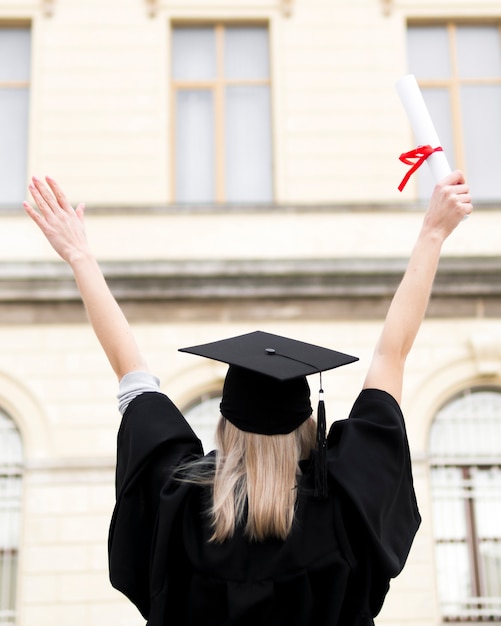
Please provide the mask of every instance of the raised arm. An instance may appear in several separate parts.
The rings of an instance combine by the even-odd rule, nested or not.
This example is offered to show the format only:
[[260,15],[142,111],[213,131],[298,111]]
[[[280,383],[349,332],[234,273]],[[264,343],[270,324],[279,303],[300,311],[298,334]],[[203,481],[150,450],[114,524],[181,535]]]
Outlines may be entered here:
[[400,403],[405,362],[425,315],[439,261],[442,245],[445,240],[456,227],[473,210],[469,190],[460,171],[455,171],[441,181],[435,188],[420,231],[403,278],[391,302],[364,384],[364,388],[376,388],[389,392]]
[[97,261],[92,253],[87,240],[84,221],[84,205],[80,204],[74,210],[58,185],[53,179],[46,177],[46,183],[34,177],[29,187],[37,208],[26,202],[22,203],[25,211],[39,227],[54,249],[71,267],[90,322],[98,339],[101,344],[110,363],[119,380],[128,372],[138,370],[148,371],[147,365],[138,348],[127,320],[109,289]]

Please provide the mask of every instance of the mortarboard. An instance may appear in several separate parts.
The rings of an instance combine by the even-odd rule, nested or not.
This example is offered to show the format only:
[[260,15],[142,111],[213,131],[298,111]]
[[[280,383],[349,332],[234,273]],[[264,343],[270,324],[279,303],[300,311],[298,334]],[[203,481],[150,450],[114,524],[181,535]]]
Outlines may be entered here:
[[[357,361],[357,357],[308,343],[260,331],[250,333],[209,343],[180,349],[180,351],[227,363],[229,367],[225,380],[220,408],[223,416],[241,430],[268,435],[290,433],[311,415],[310,392],[305,376],[336,368]],[[316,481],[319,495],[325,495],[325,449],[326,426],[322,384],[320,379],[320,398],[317,417]]]

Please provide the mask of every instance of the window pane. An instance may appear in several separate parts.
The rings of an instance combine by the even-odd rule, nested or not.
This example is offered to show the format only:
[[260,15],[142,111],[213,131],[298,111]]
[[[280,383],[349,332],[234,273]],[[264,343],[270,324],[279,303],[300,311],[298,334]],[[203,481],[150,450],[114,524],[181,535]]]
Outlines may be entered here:
[[471,459],[499,457],[499,441],[501,441],[501,393],[487,390],[479,390],[454,399],[441,409],[436,418],[431,432],[430,445],[430,452],[435,457],[465,458],[470,457]]
[[[454,141],[450,113],[450,98],[449,91],[444,88],[427,88],[421,90],[424,99],[450,166],[454,170]],[[430,171],[428,166],[423,166],[418,171],[418,189],[419,197],[429,199],[436,183]]]
[[28,80],[30,72],[30,30],[25,28],[0,28],[0,81],[21,80]]
[[473,197],[479,200],[499,199],[501,195],[501,155],[499,149],[501,142],[501,86],[463,86],[461,90],[461,100],[463,115],[465,153],[467,174]]
[[4,465],[14,465],[19,466],[22,464],[23,456],[21,440],[18,432],[12,420],[4,414],[0,412],[0,462]]
[[19,541],[19,519],[21,496],[21,479],[19,474],[10,472],[7,476],[0,477],[0,551],[8,549],[11,550],[17,548]]
[[464,487],[461,469],[452,467],[450,468],[433,468],[431,476],[433,495],[433,513],[434,535],[437,540],[464,540],[466,537],[466,526],[464,512]]
[[475,500],[475,510],[476,516],[475,520],[478,534],[481,539],[489,539],[501,537],[501,530],[500,526],[501,516],[501,470],[496,467],[487,469],[471,468],[471,474]]
[[215,32],[213,27],[194,27],[192,28],[176,28],[173,32],[173,76],[174,80],[213,80],[216,76],[216,53]]
[[198,403],[187,410],[182,412],[186,419],[202,442],[205,453],[215,449],[215,442],[214,435],[216,427],[220,414],[220,408],[221,396],[203,399]]
[[226,141],[225,151],[226,165],[226,197],[229,202],[269,202],[272,197],[272,161],[270,115],[270,95],[268,86],[253,87],[233,86],[227,88],[225,113]]
[[451,74],[451,70],[449,44],[447,31],[444,26],[432,26],[430,27],[409,27],[407,36],[408,50],[408,59],[410,71],[418,78],[437,79],[449,78]]
[[214,138],[214,117],[212,92],[207,90],[182,90],[177,92],[176,105],[176,200],[182,202],[214,202],[215,191]]
[[460,78],[497,77],[501,77],[501,50],[499,30],[496,26],[457,26],[457,33],[458,67]]
[[21,495],[22,476],[21,478],[22,449],[21,438],[12,420],[0,411],[0,624],[14,624],[16,620],[16,611],[17,553],[19,542]]
[[17,552],[3,552],[0,548],[0,626],[14,625],[16,622],[15,606],[16,602],[16,587],[15,582],[17,579],[17,560],[18,562]]
[[267,80],[269,76],[269,62],[268,33],[266,27],[228,27],[225,32],[225,55],[225,79],[253,80]]
[[447,614],[459,613],[459,608],[463,600],[467,597],[471,596],[471,587],[469,571],[469,562],[467,546],[461,543],[455,544],[438,544],[436,547],[436,556],[439,590],[443,605]]
[[0,146],[0,205],[16,204],[22,201],[26,196],[27,143],[28,139],[28,89],[0,89],[0,135],[1,139]]
[[485,582],[486,590],[486,595],[496,598],[501,598],[501,544],[494,542],[484,542],[480,547],[480,556],[483,578]]

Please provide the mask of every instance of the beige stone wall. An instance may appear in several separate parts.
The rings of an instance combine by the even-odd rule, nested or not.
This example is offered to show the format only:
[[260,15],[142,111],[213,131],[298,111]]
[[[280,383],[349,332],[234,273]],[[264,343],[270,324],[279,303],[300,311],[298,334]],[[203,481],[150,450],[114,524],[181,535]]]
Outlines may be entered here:
[[[0,0],[0,20],[31,20],[33,37],[29,172],[57,176],[74,202],[85,200],[89,207],[88,230],[96,254],[101,261],[372,258],[408,256],[423,212],[408,205],[414,199],[412,183],[401,196],[396,189],[403,174],[397,155],[411,147],[411,133],[392,85],[405,71],[405,22],[409,16],[499,16],[498,1],[406,0],[220,0]],[[57,305],[50,320],[37,318],[39,303],[11,303],[13,315],[0,310],[0,405],[13,417],[23,436],[26,457],[19,592],[19,626],[102,625],[132,626],[142,622],[134,609],[108,584],[106,554],[107,529],[113,505],[114,444],[119,420],[115,404],[116,381],[81,312],[73,318]],[[284,211],[183,213],[176,211],[142,212],[143,207],[164,207],[172,201],[170,171],[169,22],[192,18],[269,20],[272,50],[275,180],[275,199]],[[485,319],[481,303],[473,318],[426,320],[409,363],[404,399],[423,523],[404,573],[394,584],[377,626],[436,626],[439,616],[435,585],[426,453],[429,427],[435,411],[450,394],[479,381],[500,384],[499,359],[481,346],[499,345],[501,319]],[[294,305],[286,302],[271,311],[254,302],[252,318],[228,316],[223,304],[215,314],[152,320],[136,302],[134,328],[152,370],[160,376],[163,388],[183,407],[202,389],[218,387],[225,369],[176,352],[178,347],[260,328],[359,354],[360,362],[324,378],[329,421],[346,415],[362,383],[382,321],[379,313],[359,320],[357,313],[329,322],[329,307],[337,307],[333,299],[323,302],[322,316],[299,317]],[[52,251],[23,214],[0,215],[0,265],[55,260]],[[501,210],[478,211],[445,245],[444,255],[454,257],[497,256],[501,247]],[[315,211],[314,205],[326,205],[334,210]],[[305,204],[307,211],[284,210]]]
[[[95,253],[100,261],[146,260],[249,260],[261,258],[273,260],[285,259],[396,258],[408,256],[418,232],[424,212],[420,210],[391,210],[379,212],[351,212],[347,211],[317,212],[313,209],[307,212],[217,211],[207,214],[178,213],[159,215],[137,212],[131,215],[125,213],[113,216],[94,213],[89,209],[86,220],[88,235]],[[501,248],[501,233],[498,227],[501,217],[501,210],[480,210],[458,227],[452,237],[444,243],[443,257],[483,257],[496,256]],[[2,217],[3,228],[0,232],[0,261],[52,261],[57,260],[50,247],[23,214]]]

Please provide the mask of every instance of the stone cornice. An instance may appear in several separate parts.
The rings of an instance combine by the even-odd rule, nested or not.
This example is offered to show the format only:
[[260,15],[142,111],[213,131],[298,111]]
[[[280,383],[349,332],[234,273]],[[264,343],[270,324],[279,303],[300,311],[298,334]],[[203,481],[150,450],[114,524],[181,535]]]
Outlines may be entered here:
[[[101,266],[113,293],[119,300],[135,302],[150,301],[190,300],[194,302],[221,301],[225,299],[243,300],[311,298],[320,299],[342,298],[347,299],[387,298],[391,296],[405,269],[407,259],[353,259],[216,260],[104,262]],[[0,303],[65,303],[79,301],[79,295],[69,268],[61,262],[48,263],[0,263]],[[501,298],[501,257],[450,258],[446,257],[441,260],[433,291],[434,298]]]
[[[324,213],[342,214],[363,213],[373,213],[382,214],[395,213],[399,215],[413,213],[424,214],[427,204],[417,200],[415,201],[393,202],[386,201],[374,202],[355,202],[287,204],[272,203],[268,204],[193,204],[133,205],[129,206],[119,205],[104,205],[88,203],[86,210],[86,215],[98,216],[107,215],[119,216],[124,218],[135,215],[147,216],[160,215],[223,214],[227,215],[244,214],[301,214]],[[501,211],[501,202],[480,201],[475,203],[475,214],[497,212]],[[0,204],[0,215],[23,215],[19,204],[5,205]]]

